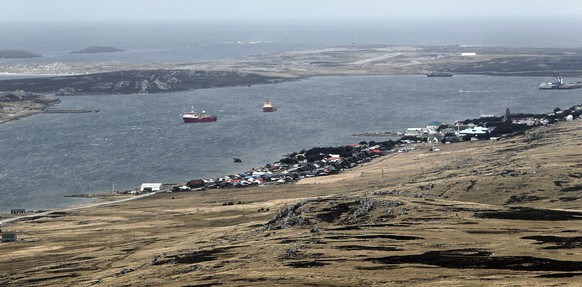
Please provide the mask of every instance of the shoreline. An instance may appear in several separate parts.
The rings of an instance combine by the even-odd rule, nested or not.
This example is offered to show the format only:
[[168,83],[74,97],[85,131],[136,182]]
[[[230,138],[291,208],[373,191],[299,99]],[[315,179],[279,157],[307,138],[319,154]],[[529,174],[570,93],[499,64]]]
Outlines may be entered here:
[[[434,153],[425,148],[379,160],[316,184],[278,185],[236,190],[212,190],[184,193],[158,193],[140,200],[54,214],[13,223],[3,228],[3,232],[17,231],[17,242],[0,244],[3,257],[0,261],[0,285],[33,285],[43,286],[70,285],[119,286],[145,282],[158,286],[207,285],[240,286],[242,281],[254,285],[317,285],[354,286],[358,284],[395,286],[460,285],[482,286],[505,285],[528,286],[549,284],[576,285],[579,275],[582,259],[577,247],[580,242],[580,191],[569,190],[580,182],[569,175],[582,173],[581,156],[576,140],[580,136],[582,120],[540,127],[504,141],[481,141],[442,145],[442,152]],[[579,198],[572,201],[563,196]],[[553,183],[561,179],[560,187]]]
[[0,227],[8,223],[15,223],[24,219],[38,218],[48,216],[53,213],[64,212],[93,208],[115,204],[121,203],[147,197],[156,194],[155,192],[152,193],[148,193],[115,200],[109,201],[95,202],[77,205],[72,206],[58,209],[50,210],[34,213],[30,213],[22,216],[18,216],[1,219],[3,217],[0,213]]

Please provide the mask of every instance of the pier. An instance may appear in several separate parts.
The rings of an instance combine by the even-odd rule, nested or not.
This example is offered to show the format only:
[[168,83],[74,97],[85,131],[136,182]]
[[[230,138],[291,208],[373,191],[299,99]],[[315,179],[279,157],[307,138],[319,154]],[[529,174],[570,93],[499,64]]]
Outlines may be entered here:
[[45,109],[44,111],[43,109],[43,113],[94,113],[99,112],[99,110],[93,109]]

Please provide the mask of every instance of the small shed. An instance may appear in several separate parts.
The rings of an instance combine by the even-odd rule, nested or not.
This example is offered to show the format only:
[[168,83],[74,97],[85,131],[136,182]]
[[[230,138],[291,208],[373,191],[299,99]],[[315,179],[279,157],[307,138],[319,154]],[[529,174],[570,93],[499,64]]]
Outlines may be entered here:
[[149,191],[160,191],[162,187],[163,184],[161,183],[142,183],[141,187],[140,188],[140,192]]
[[17,238],[16,234],[14,233],[3,233],[1,242],[3,243],[8,242],[16,242]]

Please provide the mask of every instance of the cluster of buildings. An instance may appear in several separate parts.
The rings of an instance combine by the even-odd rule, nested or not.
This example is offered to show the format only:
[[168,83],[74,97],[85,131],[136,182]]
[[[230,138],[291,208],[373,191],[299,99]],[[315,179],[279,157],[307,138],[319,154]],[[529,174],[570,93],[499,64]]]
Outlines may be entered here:
[[577,119],[582,119],[582,105],[578,105],[565,110],[557,109],[550,113],[540,114],[512,114],[508,108],[504,115],[499,117],[492,114],[481,114],[479,118],[470,120],[458,121],[451,125],[446,124],[436,121],[430,122],[425,128],[408,128],[404,134],[404,139],[412,139],[436,143],[441,143],[471,140],[490,139],[496,139],[537,126],[547,125],[559,121],[571,121]]
[[[175,192],[195,190],[209,188],[237,188],[270,184],[276,184],[293,183],[300,179],[313,177],[324,176],[335,174],[347,169],[353,168],[392,151],[395,142],[390,141],[370,146],[366,143],[356,144],[333,148],[316,148],[300,153],[293,153],[288,155],[280,161],[261,167],[252,169],[242,173],[215,178],[194,179],[182,186],[174,186],[171,191]],[[340,149],[342,153],[332,153]]]

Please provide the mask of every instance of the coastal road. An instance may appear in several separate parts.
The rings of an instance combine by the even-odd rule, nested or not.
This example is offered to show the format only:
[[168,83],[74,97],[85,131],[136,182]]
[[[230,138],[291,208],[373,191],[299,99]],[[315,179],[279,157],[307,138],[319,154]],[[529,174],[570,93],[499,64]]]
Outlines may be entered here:
[[112,201],[93,203],[67,208],[57,210],[53,210],[39,213],[35,213],[27,215],[11,218],[3,220],[0,220],[0,226],[9,223],[18,221],[22,219],[46,216],[54,212],[63,212],[76,210],[108,205],[135,200],[146,197],[156,194],[156,192],[151,192],[153,193],[148,193],[131,197],[126,198]]

